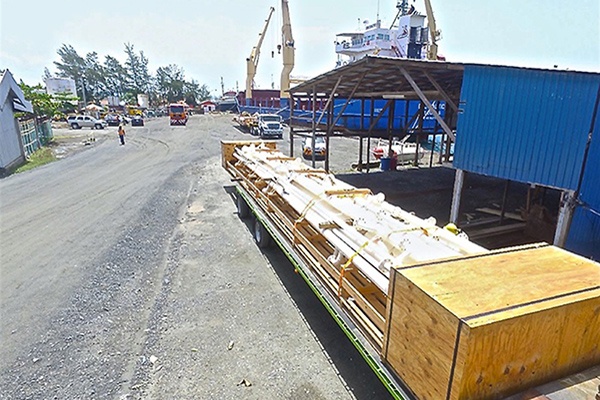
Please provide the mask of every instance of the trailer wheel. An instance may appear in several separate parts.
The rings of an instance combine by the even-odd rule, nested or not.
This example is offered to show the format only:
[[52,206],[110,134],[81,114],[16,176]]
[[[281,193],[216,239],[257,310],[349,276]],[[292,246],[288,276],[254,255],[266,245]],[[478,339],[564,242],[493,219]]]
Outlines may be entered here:
[[259,248],[265,248],[270,246],[271,240],[270,236],[268,232],[260,220],[255,219],[254,224],[254,234],[255,240]]
[[247,203],[243,197],[238,193],[236,197],[237,205],[237,209],[238,215],[241,219],[245,219],[249,217],[250,213],[250,209]]

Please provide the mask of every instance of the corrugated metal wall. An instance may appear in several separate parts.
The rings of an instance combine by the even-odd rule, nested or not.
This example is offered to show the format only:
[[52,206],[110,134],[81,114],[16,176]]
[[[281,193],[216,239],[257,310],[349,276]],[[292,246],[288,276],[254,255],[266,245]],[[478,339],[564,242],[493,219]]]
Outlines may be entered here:
[[12,98],[8,97],[7,96],[5,104],[0,104],[0,131],[0,168],[4,168],[8,167],[22,159],[23,155],[18,124],[14,116],[12,105]]
[[579,204],[574,213],[565,247],[577,253],[591,257],[596,260],[600,260],[600,109],[597,113],[593,132],[580,191]]
[[461,96],[461,113],[458,119],[454,163],[456,168],[481,174],[558,188],[575,190],[578,182],[585,148],[600,80],[600,74],[535,70],[506,67],[478,66],[465,66]]

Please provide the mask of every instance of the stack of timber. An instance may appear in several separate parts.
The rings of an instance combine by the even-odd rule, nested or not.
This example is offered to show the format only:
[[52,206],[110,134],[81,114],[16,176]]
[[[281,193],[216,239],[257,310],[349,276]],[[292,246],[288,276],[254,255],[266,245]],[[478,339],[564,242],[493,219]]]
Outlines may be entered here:
[[253,128],[258,127],[258,119],[256,113],[252,115],[245,111],[238,116],[234,117],[234,121],[238,123],[241,129],[251,133]]
[[398,376],[417,399],[463,399],[500,398],[532,386],[576,372],[600,362],[600,268],[598,264],[553,247],[542,245],[491,252],[436,225],[434,219],[422,219],[384,201],[383,195],[350,186],[322,170],[310,168],[299,159],[290,158],[277,151],[274,142],[223,142],[222,147],[222,164],[238,184],[239,195],[261,211],[279,243],[291,248],[328,294],[374,348],[386,366]]

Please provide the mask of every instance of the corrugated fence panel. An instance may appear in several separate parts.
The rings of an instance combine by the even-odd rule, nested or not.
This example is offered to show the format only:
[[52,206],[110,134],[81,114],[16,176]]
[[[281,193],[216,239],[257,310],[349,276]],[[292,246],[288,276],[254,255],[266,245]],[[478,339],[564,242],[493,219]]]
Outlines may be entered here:
[[574,190],[577,186],[600,78],[598,74],[487,66],[465,66],[461,96],[461,113],[458,119],[454,163],[456,168],[477,173],[516,181],[533,183],[558,188]]
[[600,260],[600,109],[597,113],[588,156],[587,159],[579,197],[580,203],[574,213],[566,243],[566,248],[577,253],[590,257],[596,260]]

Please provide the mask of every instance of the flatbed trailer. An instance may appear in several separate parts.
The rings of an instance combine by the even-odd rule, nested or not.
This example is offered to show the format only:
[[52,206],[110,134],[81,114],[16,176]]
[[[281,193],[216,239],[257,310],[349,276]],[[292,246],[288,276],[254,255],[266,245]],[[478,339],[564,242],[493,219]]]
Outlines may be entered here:
[[[585,395],[597,393],[600,368],[600,285],[600,267],[595,263],[551,246],[541,244],[492,252],[452,237],[426,220],[411,219],[411,232],[453,246],[456,254],[436,259],[415,260],[419,255],[405,255],[396,259],[389,273],[389,281],[362,272],[357,261],[369,248],[368,241],[343,255],[336,253],[323,233],[343,229],[335,218],[307,223],[316,207],[325,197],[358,203],[373,196],[365,190],[340,186],[325,171],[312,169],[276,151],[276,142],[239,142],[223,141],[222,146],[222,164],[236,182],[236,199],[240,218],[254,217],[254,236],[259,247],[265,247],[273,240],[280,248],[395,399],[440,398],[451,399],[502,398],[521,399],[532,398],[558,386],[565,390],[565,397],[547,397],[553,400],[575,398],[570,387]],[[286,186],[278,193],[273,187],[312,174],[317,180],[335,183],[322,190],[322,195],[291,207],[285,199],[294,188]],[[532,291],[518,279],[546,279],[549,273],[539,268],[541,258],[548,265],[556,265],[550,276],[564,280],[564,284],[541,295],[537,287]],[[486,304],[468,304],[468,299],[459,296],[478,294],[484,299],[487,292],[492,293]],[[553,349],[564,341],[573,345],[573,337],[578,339],[577,346],[559,354]],[[543,322],[550,328],[562,325],[560,333],[545,333],[537,326]],[[500,342],[494,338],[511,336],[510,345]],[[494,272],[499,266],[505,268],[506,279]],[[398,212],[392,216],[398,219],[411,218]],[[328,205],[327,209],[335,214],[335,207]],[[398,266],[398,259],[410,261]]]
[[[375,348],[364,337],[356,325],[341,309],[338,302],[324,287],[304,261],[301,256],[279,232],[266,212],[260,207],[249,193],[242,186],[236,186],[236,194],[238,201],[238,212],[241,216],[254,218],[255,226],[253,226],[255,238],[259,246],[265,247],[270,244],[262,239],[266,233],[284,253],[295,268],[295,270],[303,279],[353,344],[358,351],[390,393],[396,399],[414,399],[398,380],[396,376],[386,368]],[[248,211],[244,211],[245,203],[239,204],[243,200],[248,207]],[[261,228],[265,231],[260,232]]]

